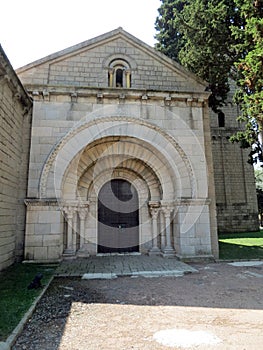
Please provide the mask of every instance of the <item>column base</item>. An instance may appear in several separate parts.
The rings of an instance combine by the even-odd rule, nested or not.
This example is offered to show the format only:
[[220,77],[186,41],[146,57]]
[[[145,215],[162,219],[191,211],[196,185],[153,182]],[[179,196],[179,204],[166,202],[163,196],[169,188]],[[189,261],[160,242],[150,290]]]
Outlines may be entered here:
[[162,256],[165,257],[169,257],[167,258],[171,257],[175,257],[175,250],[172,248],[165,248],[162,252]]
[[154,247],[152,248],[148,251],[148,255],[150,256],[157,255],[161,255],[161,251],[158,247]]
[[73,249],[65,249],[65,250],[62,255],[63,258],[68,259],[75,259],[76,257],[75,253]]
[[83,249],[79,249],[81,250],[78,250],[77,255],[78,257],[83,258],[91,256],[90,255],[88,251]]

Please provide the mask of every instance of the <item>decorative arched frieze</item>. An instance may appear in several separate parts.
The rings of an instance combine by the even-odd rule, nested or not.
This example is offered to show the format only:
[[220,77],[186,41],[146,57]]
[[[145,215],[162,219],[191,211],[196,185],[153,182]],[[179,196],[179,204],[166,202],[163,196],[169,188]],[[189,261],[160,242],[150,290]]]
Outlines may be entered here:
[[122,169],[120,172],[117,168],[114,173],[109,172],[111,171],[106,171],[99,175],[92,183],[88,190],[87,198],[93,198],[97,196],[103,185],[113,179],[121,179],[125,180],[129,182],[134,186],[138,193],[141,202],[148,202],[151,194],[150,193],[151,190],[145,180],[139,177],[136,173],[129,169]]
[[[41,197],[45,197],[47,188],[48,176],[52,171],[56,171],[56,185],[61,186],[62,179],[67,168],[71,161],[89,144],[104,137],[115,136],[127,136],[136,138],[152,145],[163,157],[168,167],[173,171],[178,173],[178,176],[189,182],[189,188],[186,190],[191,191],[190,196],[196,197],[196,184],[193,169],[187,155],[177,141],[170,135],[156,125],[152,124],[141,119],[126,117],[116,116],[114,117],[104,117],[89,121],[85,119],[63,137],[60,141],[54,148],[48,158],[43,168],[40,180],[39,192]],[[55,170],[56,162],[59,162],[59,166]]]
[[[91,198],[90,197],[95,189],[96,193],[98,193],[101,187],[106,182],[112,179],[122,178],[132,183],[135,182],[138,184],[145,183],[147,188],[144,187],[138,189],[139,192],[146,191],[148,195],[144,195],[149,199],[154,200],[159,200],[162,196],[162,192],[160,183],[156,175],[151,172],[150,173],[150,169],[145,168],[145,164],[140,164],[140,167],[144,167],[136,170],[135,166],[138,160],[133,160],[133,162],[129,162],[130,167],[120,167],[110,168],[101,172],[96,174],[96,177],[93,176],[93,167],[89,168],[85,174],[81,177],[78,183],[78,191],[81,192],[81,188],[86,188],[85,192],[82,192],[82,198]],[[143,177],[140,173],[140,169],[143,169],[144,175]],[[96,188],[94,189],[94,184],[96,183]],[[99,182],[98,179],[102,179]],[[84,197],[83,193],[85,193],[85,197]]]

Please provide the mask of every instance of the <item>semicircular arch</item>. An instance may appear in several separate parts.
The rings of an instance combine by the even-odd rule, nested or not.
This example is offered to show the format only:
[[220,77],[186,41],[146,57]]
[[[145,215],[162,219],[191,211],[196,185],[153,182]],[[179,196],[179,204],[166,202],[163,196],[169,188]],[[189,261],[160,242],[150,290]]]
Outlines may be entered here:
[[[98,194],[101,186],[95,186],[94,183],[100,183],[97,179],[106,176],[107,180],[118,178],[123,178],[131,182],[139,182],[143,181],[147,185],[148,196],[147,196],[149,200],[162,200],[162,192],[160,183],[157,177],[146,164],[141,161],[137,159],[130,159],[121,162],[117,162],[117,167],[115,164],[112,166],[106,168],[102,168],[101,171],[96,173],[96,176],[94,176],[94,166],[89,167],[79,180],[78,183],[78,193],[82,193],[81,197],[86,200],[94,190]],[[124,174],[133,174],[129,178],[125,177],[124,178]],[[83,197],[83,190],[83,189],[85,194]],[[143,189],[138,190],[141,192]],[[74,191],[74,188],[71,189]]]
[[[54,184],[56,190],[61,191],[62,179],[71,161],[90,144],[95,141],[107,137],[131,137],[152,148],[155,154],[160,154],[165,165],[158,169],[153,161],[153,154],[148,161],[149,166],[157,173],[163,188],[165,200],[171,197],[169,184],[166,180],[167,176],[167,171],[172,175],[173,179],[183,179],[184,183],[184,188],[182,188],[182,196],[187,197],[195,196],[195,183],[191,164],[183,150],[177,142],[169,135],[157,126],[140,119],[121,117],[104,117],[89,122],[85,122],[69,132],[56,146],[51,153],[42,171],[40,182],[40,193],[41,197],[47,196],[47,184]],[[60,197],[62,193],[58,192],[56,196]],[[51,192],[54,193],[54,188],[50,188]],[[176,196],[180,196],[177,190]]]

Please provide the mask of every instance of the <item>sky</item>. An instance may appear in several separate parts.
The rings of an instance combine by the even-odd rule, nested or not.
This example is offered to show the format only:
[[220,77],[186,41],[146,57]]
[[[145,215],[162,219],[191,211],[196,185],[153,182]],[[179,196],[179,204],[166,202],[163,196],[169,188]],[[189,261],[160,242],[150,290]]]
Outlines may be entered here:
[[155,22],[161,2],[160,0],[45,0],[41,1],[31,0],[5,0],[1,2],[0,11],[0,42],[10,62],[15,69],[58,51],[105,33],[121,26],[128,32],[151,46],[155,44]]

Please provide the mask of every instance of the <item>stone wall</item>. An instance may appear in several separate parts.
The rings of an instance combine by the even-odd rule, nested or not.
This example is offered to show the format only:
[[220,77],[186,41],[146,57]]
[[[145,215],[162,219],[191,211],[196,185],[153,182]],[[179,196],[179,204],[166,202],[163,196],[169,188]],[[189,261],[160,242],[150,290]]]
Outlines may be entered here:
[[[151,248],[151,222],[157,209],[158,214],[152,225],[161,232],[158,244],[163,250],[166,236],[171,234],[171,241],[179,258],[218,256],[217,225],[220,232],[250,231],[258,229],[257,206],[253,168],[247,164],[247,153],[238,146],[229,143],[229,136],[240,128],[236,120],[237,110],[230,104],[224,108],[225,124],[219,126],[217,115],[208,113],[206,84],[171,60],[119,28],[111,32],[59,52],[21,68],[17,72],[27,91],[23,87],[0,47],[0,221],[0,270],[25,256],[26,260],[49,261],[58,261],[69,243],[69,230],[75,240],[77,225],[81,226],[86,235],[94,238],[93,244],[88,245],[80,235],[78,245],[86,243],[87,253],[96,254],[97,220],[96,206],[97,198],[91,196],[87,205],[89,210],[84,222],[82,208],[73,201],[71,207],[78,212],[78,225],[75,216],[73,229],[65,223],[70,210],[64,211],[62,197],[72,199],[80,189],[89,188],[92,180],[87,170],[85,182],[72,176],[76,169],[74,159],[84,152],[87,156],[90,144],[112,142],[117,135],[125,149],[124,155],[132,158],[134,163],[124,162],[125,170],[116,169],[116,179],[123,170],[130,180],[136,172],[139,180],[142,172],[149,181],[147,192],[153,192],[157,182],[152,180],[159,174],[160,185],[168,197],[163,202],[161,194],[157,199],[149,196],[147,205],[141,209],[141,238],[146,239],[148,243],[140,248],[143,253]],[[110,85],[111,63],[119,60],[127,63],[130,81],[122,89]],[[54,173],[54,159],[62,154],[61,161],[66,171]],[[77,173],[87,169],[88,158],[80,157]],[[114,152],[108,159],[111,168],[120,155]],[[24,201],[27,196],[27,232],[24,236],[25,218],[25,208]],[[33,115],[34,119],[31,132],[31,112],[32,104],[29,95],[34,99]],[[171,223],[162,230],[171,212],[174,216]],[[57,178],[61,178],[63,189],[54,187]],[[104,147],[96,146],[93,150],[98,152]],[[70,151],[63,155],[63,146]],[[87,201],[86,191],[82,200]],[[28,155],[31,141],[30,161]],[[81,153],[75,150],[82,146]],[[150,170],[157,173],[152,177]],[[79,187],[78,181],[86,186]],[[111,125],[107,131],[106,125]]]
[[0,262],[0,270],[10,265],[16,260],[21,260],[23,256],[25,221],[25,210],[24,199],[26,196],[28,167],[30,136],[31,120],[31,111],[32,103],[12,68],[4,52],[0,45],[0,161]]
[[228,140],[233,134],[243,127],[236,121],[239,111],[236,106],[230,102],[222,110],[225,115],[225,122],[224,126],[219,126],[218,116],[211,112],[211,125],[212,145],[215,183],[218,229],[219,233],[230,232],[238,232],[255,231],[259,229],[257,201],[253,166],[247,163],[249,150],[245,149],[241,149],[238,143],[232,143]]
[[[79,198],[75,198],[78,179],[74,179],[74,171],[81,172],[83,167],[88,169],[88,162],[81,157],[81,152],[88,152],[91,142],[107,142],[118,134],[127,150],[130,146],[127,137],[134,137],[142,146],[152,132],[144,131],[143,120],[160,133],[165,132],[174,139],[181,150],[182,159],[189,161],[190,166],[184,175],[168,177],[176,168],[179,175],[184,166],[179,158],[176,164],[175,158],[165,163],[167,183],[172,183],[171,195],[176,199],[172,204],[173,210],[176,214],[173,222],[172,239],[178,256],[185,257],[211,254],[218,256],[217,228],[223,232],[245,231],[257,229],[257,207],[253,173],[253,169],[246,164],[246,153],[237,146],[229,143],[229,136],[240,128],[236,120],[237,110],[230,104],[224,108],[225,124],[220,126],[216,115],[208,112],[207,103],[206,83],[202,81],[171,60],[119,28],[113,31],[53,54],[21,68],[17,72],[34,100],[34,121],[32,130],[28,194],[28,210],[25,258],[42,261],[59,259],[65,247],[65,218],[58,213],[63,207],[61,203],[50,205],[50,200],[55,202],[67,197],[78,203]],[[89,249],[90,254],[96,253],[96,205],[92,205],[94,198],[90,202],[89,215],[92,213],[94,221],[89,218],[84,231],[95,240],[95,245]],[[76,205],[71,203],[70,217],[75,223],[73,229],[68,225],[70,245],[75,234],[79,215]],[[122,64],[125,83],[120,87],[114,84],[114,63]],[[146,144],[133,154],[139,168],[142,160],[141,155],[153,160],[160,146],[150,155],[146,155]],[[133,125],[129,134],[123,133],[122,124]],[[58,155],[62,161],[61,168],[55,168]],[[74,161],[75,157],[80,159],[81,168],[76,167]],[[105,133],[104,127],[111,124],[111,132]],[[167,145],[170,153],[174,152],[173,145]],[[50,224],[48,217],[48,212],[55,221]],[[186,192],[182,195],[177,190],[181,187]],[[181,195],[185,199],[178,204],[177,200]],[[154,170],[156,165],[153,161],[149,167]],[[92,138],[95,134],[100,134],[101,139]],[[150,219],[146,210],[142,217]],[[166,149],[161,147],[165,160]],[[86,191],[82,200],[88,200]],[[89,174],[88,179],[94,181],[94,177]],[[160,228],[164,218],[160,215]],[[189,175],[194,180],[187,183]],[[65,145],[66,153],[60,153]],[[145,234],[152,235],[149,228]],[[59,187],[54,185],[59,178]],[[91,183],[87,182],[85,186],[89,188]],[[99,160],[95,156],[94,164]],[[36,198],[32,203],[29,198]],[[171,165],[175,161],[175,168]],[[151,139],[149,145],[155,140]],[[61,238],[64,234],[63,244]],[[217,211],[218,227],[216,218]]]
[[[25,258],[40,261],[56,261],[61,258],[63,250],[63,217],[59,212],[62,208],[62,202],[58,203],[58,207],[50,205],[50,198],[61,200],[59,187],[54,186],[54,179],[58,181],[59,173],[53,179],[54,169],[50,168],[45,181],[45,169],[48,169],[52,155],[57,145],[65,143],[67,139],[76,134],[74,144],[76,149],[82,148],[82,152],[94,141],[91,136],[99,135],[98,143],[108,135],[112,141],[115,134],[125,141],[125,153],[128,158],[137,159],[132,171],[145,175],[146,170],[140,168],[139,158],[145,155],[145,162],[152,163],[152,169],[157,169],[161,174],[165,170],[152,160],[158,155],[157,149],[167,150],[180,173],[183,168],[183,161],[172,155],[173,150],[171,145],[157,142],[157,130],[167,133],[177,140],[178,146],[185,155],[183,159],[192,165],[180,179],[173,179],[173,184],[180,199],[180,189],[185,201],[171,204],[178,212],[176,219],[178,224],[172,232],[178,256],[182,257],[197,256],[206,256],[218,254],[216,227],[213,176],[210,143],[205,142],[204,137],[210,139],[208,111],[206,101],[208,94],[204,92],[188,94],[182,93],[168,93],[160,90],[146,94],[143,90],[122,90],[106,88],[100,90],[92,88],[74,88],[74,94],[71,87],[54,86],[29,86],[28,91],[34,98],[34,121],[32,129],[28,198],[35,198],[34,203],[29,199],[27,210],[27,228]],[[96,241],[97,231],[92,219],[97,218],[96,210],[90,197],[89,216],[86,225],[86,232],[91,242]],[[149,227],[143,226],[141,237],[149,243],[151,235],[148,206],[141,208],[141,222],[147,222]],[[172,166],[167,162],[164,166],[168,168],[162,177],[169,184],[169,172]],[[186,180],[192,170],[194,190]],[[157,143],[156,150],[147,155],[147,148]],[[83,168],[88,167],[89,162],[81,158],[79,162]],[[89,244],[88,249],[89,254],[96,254],[96,248]],[[101,147],[97,146],[93,148],[98,161]],[[154,136],[144,127],[144,123],[151,126]],[[147,252],[150,247],[141,245],[141,252]],[[125,132],[121,126],[124,123],[131,126]],[[71,160],[67,161],[63,158],[69,170]],[[132,146],[133,154],[126,153]],[[69,186],[75,181],[70,176]],[[133,142],[129,143],[128,136],[133,138]],[[140,146],[136,148],[136,137]],[[150,181],[150,188],[155,184]],[[107,127],[113,119],[113,124]],[[86,195],[82,199],[88,199]],[[91,185],[87,183],[86,188]]]
[[131,76],[131,88],[136,89],[144,89],[180,91],[199,91],[200,87],[200,83],[198,78],[185,70],[175,62],[161,54],[120,28],[116,30],[61,51],[19,69],[17,71],[21,80],[27,85],[51,85],[104,88],[108,86],[108,79],[109,69],[112,61],[121,57],[124,62],[129,62],[129,68]]

